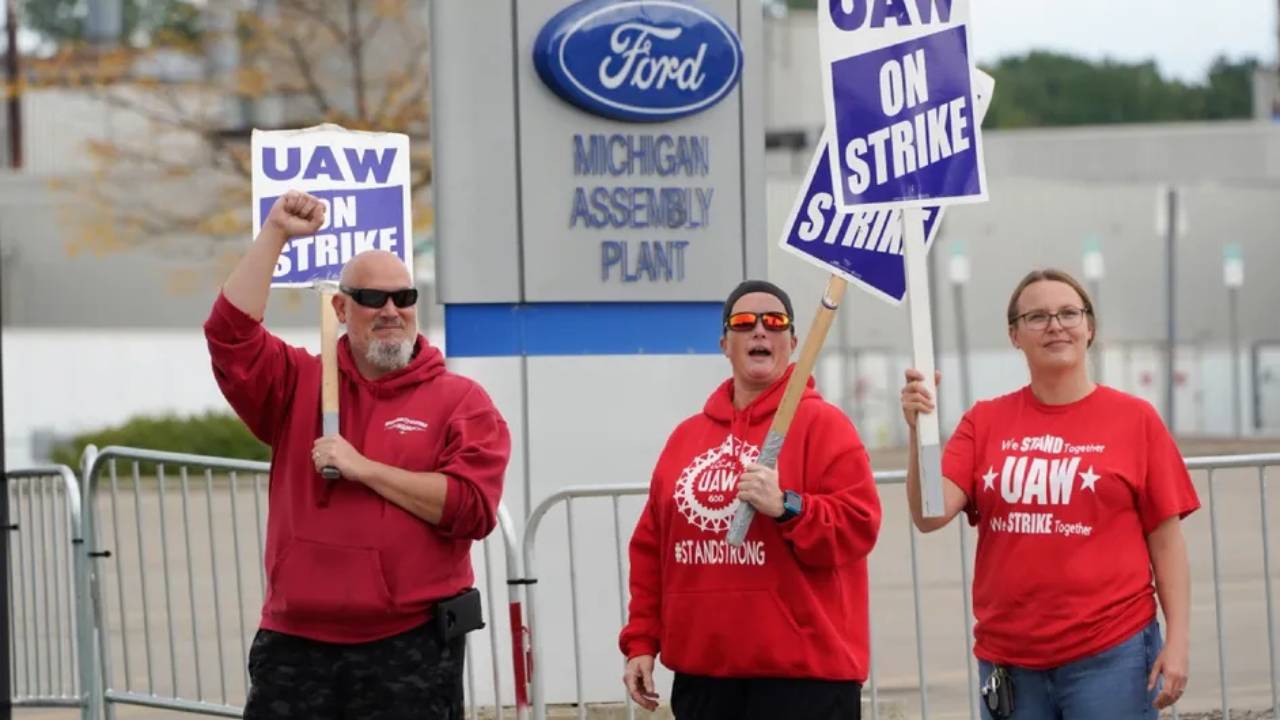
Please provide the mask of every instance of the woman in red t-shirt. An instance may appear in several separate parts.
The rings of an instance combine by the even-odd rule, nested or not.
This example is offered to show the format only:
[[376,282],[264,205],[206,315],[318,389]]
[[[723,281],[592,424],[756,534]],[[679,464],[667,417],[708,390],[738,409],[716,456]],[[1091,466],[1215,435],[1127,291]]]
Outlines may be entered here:
[[[946,446],[942,463],[945,514],[935,518],[922,515],[918,459],[911,453],[906,487],[914,523],[924,533],[941,528],[962,510],[979,530],[974,583],[975,644],[984,690],[1002,682],[1012,683],[1017,720],[1121,718],[1157,718],[1157,710],[1177,702],[1187,682],[1189,646],[1189,565],[1179,520],[1200,506],[1183,459],[1156,411],[1145,401],[1090,380],[1086,353],[1096,334],[1094,307],[1083,287],[1066,272],[1047,270],[1030,272],[1014,290],[1007,309],[1009,339],[1025,355],[1031,384],[1010,394],[976,403],[964,416]],[[908,369],[901,401],[914,447],[917,413],[935,410],[921,373]],[[1165,618],[1168,638],[1162,643],[1156,617],[1156,595]],[[983,701],[984,718],[993,717]]]

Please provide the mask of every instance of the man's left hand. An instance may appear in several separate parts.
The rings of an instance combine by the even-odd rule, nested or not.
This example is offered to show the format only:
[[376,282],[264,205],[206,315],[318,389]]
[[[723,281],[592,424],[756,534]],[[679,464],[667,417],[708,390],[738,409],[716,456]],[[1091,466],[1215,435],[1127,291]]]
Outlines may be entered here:
[[329,466],[337,468],[345,480],[361,481],[370,462],[357,451],[341,436],[336,434],[319,438],[314,443],[311,457],[318,472]]
[[756,463],[747,465],[738,482],[738,499],[751,505],[759,512],[771,518],[777,518],[784,513],[784,497],[780,487],[776,470]]

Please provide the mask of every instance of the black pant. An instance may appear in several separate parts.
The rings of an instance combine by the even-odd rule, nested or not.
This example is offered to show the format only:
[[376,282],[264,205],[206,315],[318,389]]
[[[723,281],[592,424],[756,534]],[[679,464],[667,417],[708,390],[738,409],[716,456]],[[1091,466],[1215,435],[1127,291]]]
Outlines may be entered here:
[[251,685],[244,713],[245,720],[463,720],[463,669],[466,637],[459,637],[445,644],[430,623],[398,635],[369,643],[350,645],[326,643],[260,629],[250,648],[248,663]]
[[860,720],[860,700],[861,686],[858,682],[783,678],[717,678],[677,673],[674,680],[671,703],[676,720]]

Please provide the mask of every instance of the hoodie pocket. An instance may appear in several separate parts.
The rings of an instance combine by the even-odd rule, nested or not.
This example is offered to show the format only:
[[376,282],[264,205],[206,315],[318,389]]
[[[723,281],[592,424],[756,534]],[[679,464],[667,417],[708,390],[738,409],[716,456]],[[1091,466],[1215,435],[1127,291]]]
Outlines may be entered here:
[[333,545],[295,538],[281,556],[271,575],[271,596],[267,606],[270,612],[296,617],[328,620],[380,616],[392,611],[394,607],[378,553],[375,549]]
[[746,675],[787,675],[804,669],[801,637],[803,632],[790,611],[772,590],[740,590],[722,592],[668,593],[663,597],[661,654],[674,669],[690,673],[724,676]]

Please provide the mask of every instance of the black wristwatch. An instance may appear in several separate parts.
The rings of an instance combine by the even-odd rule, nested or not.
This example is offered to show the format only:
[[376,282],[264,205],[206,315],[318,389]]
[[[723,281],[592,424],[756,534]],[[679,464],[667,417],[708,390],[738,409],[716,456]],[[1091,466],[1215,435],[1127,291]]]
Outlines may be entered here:
[[802,514],[803,510],[803,496],[796,492],[791,490],[784,491],[783,502],[783,513],[775,519],[780,523],[786,522]]

